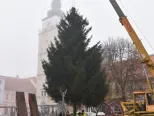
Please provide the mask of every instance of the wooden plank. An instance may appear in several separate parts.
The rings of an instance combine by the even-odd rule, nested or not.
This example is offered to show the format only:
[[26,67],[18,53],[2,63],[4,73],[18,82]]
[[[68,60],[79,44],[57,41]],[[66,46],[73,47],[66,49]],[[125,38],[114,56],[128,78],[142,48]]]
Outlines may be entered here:
[[37,103],[35,94],[29,94],[29,100],[30,112],[31,116],[39,116],[38,106]]
[[26,105],[24,92],[16,92],[16,102],[17,112],[17,116],[28,116],[27,109]]

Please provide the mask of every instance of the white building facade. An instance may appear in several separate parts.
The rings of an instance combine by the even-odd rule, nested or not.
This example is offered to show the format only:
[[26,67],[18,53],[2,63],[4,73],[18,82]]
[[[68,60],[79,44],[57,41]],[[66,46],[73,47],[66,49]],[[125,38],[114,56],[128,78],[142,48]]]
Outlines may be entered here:
[[[30,78],[22,78],[22,79],[18,77],[8,77],[8,76],[2,76],[0,75],[0,107],[2,107],[0,108],[0,116],[3,115],[3,116],[15,116],[13,114],[16,114],[16,111],[15,108],[13,109],[11,107],[16,107],[16,92],[24,92],[25,95],[25,102],[26,102],[26,105],[28,110],[29,109],[29,101],[28,101],[28,95],[29,93],[36,94],[36,84],[35,84],[36,83],[36,77],[30,77]],[[11,115],[12,112],[13,114]]]
[[51,42],[55,43],[54,42],[54,37],[57,36],[58,32],[56,25],[58,24],[63,13],[62,13],[61,9],[61,5],[60,0],[53,0],[51,6],[53,8],[49,10],[46,17],[43,19],[42,20],[42,28],[43,29],[39,30],[39,38],[38,55],[38,61],[37,78],[37,101],[38,105],[44,104],[48,104],[49,105],[53,104],[53,102],[51,98],[47,96],[47,95],[43,87],[43,85],[45,82],[45,75],[42,66],[42,61],[43,59],[47,60],[47,51],[46,51]]

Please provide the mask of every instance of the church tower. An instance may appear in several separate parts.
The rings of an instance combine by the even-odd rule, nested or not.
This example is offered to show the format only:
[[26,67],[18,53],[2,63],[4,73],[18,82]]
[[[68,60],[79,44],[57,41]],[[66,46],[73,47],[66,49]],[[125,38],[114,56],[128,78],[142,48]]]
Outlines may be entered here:
[[47,13],[47,18],[46,16],[43,20],[42,18],[42,28],[39,32],[39,38],[38,55],[38,60],[37,77],[37,93],[36,93],[38,105],[43,104],[52,104],[53,101],[47,95],[44,89],[43,90],[43,85],[45,82],[45,75],[43,71],[42,64],[42,59],[48,60],[47,59],[47,54],[46,49],[47,49],[50,42],[54,42],[54,37],[57,36],[57,31],[56,24],[59,23],[61,17],[63,13],[62,14],[61,7],[61,0],[52,0],[51,7],[51,8]]

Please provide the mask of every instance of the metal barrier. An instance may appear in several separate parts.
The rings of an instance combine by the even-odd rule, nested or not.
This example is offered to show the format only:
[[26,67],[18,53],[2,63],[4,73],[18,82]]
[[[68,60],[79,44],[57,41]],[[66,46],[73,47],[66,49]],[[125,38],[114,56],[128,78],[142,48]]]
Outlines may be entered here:
[[0,106],[0,116],[17,116],[17,108],[13,106]]
[[[58,116],[59,113],[57,111],[58,107],[53,105],[40,105],[42,106],[38,106],[40,116]],[[0,116],[17,116],[17,114],[18,112],[16,107],[14,106],[0,106]],[[28,116],[30,116],[30,110],[31,109],[27,108]]]
[[115,116],[113,111],[108,103],[104,103],[100,104],[97,108],[97,112],[104,112],[105,114],[105,116]]
[[119,114],[123,114],[123,112],[122,108],[119,104],[112,102],[114,103],[110,103],[109,106],[110,106],[112,110],[115,115]]
[[[119,105],[115,103],[107,104],[108,103],[103,103],[97,107],[97,111],[102,112],[103,112],[107,115],[105,116],[118,116],[119,112],[121,115],[122,111],[121,107],[119,107]],[[61,108],[59,105],[61,104],[56,104],[58,105],[42,105],[38,106],[40,116],[59,116],[59,115],[61,111],[60,107]],[[0,116],[17,116],[17,114],[18,112],[16,107],[14,106],[0,106]],[[30,116],[30,110],[31,109],[27,108],[28,114],[28,116]]]
[[59,114],[59,109],[58,105],[39,105],[38,107],[40,115],[41,116],[58,116]]
[[105,114],[105,116],[123,116],[123,111],[120,105],[116,103],[108,103],[110,104],[106,103],[104,103],[100,104],[97,108],[97,112],[104,112]]
[[[58,111],[58,105],[41,105],[39,106],[38,107],[40,116],[58,116],[59,112]],[[0,116],[17,116],[17,114],[18,112],[16,107],[14,106],[0,106]],[[27,108],[28,114],[28,116],[30,116],[30,110],[31,109]]]

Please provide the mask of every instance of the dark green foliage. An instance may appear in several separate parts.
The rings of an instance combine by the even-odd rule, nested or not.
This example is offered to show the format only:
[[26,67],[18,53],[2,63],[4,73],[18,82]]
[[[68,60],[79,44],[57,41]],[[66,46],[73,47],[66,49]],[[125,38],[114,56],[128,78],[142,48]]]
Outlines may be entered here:
[[105,70],[101,69],[101,63],[103,59],[102,56],[102,48],[100,44],[96,44],[95,46],[91,48],[87,51],[88,55],[86,56],[88,56],[86,61],[84,62],[86,62],[85,69],[86,77],[87,77],[85,82],[89,82],[85,84],[87,85],[86,86],[84,92],[84,96],[83,94],[84,102],[82,102],[88,106],[96,106],[105,100],[103,99],[106,95],[108,90],[108,86],[107,85],[106,80],[105,76],[106,78]]
[[91,27],[87,27],[89,24],[86,18],[78,14],[77,10],[73,7],[61,20],[60,22],[57,26],[58,30],[58,34],[57,39],[55,36],[55,44],[51,43],[51,44],[47,50],[48,54],[48,60],[50,61],[43,61],[43,66],[46,77],[46,83],[44,87],[48,94],[50,96],[56,101],[61,101],[60,87],[64,90],[67,89],[67,93],[65,98],[65,102],[75,104],[77,105],[82,103],[89,106],[95,106],[99,104],[103,101],[106,94],[108,90],[107,88],[105,71],[101,69],[102,55],[102,49],[100,44],[98,43],[89,49],[88,46],[91,38],[92,37],[88,38],[88,34],[91,30]]

